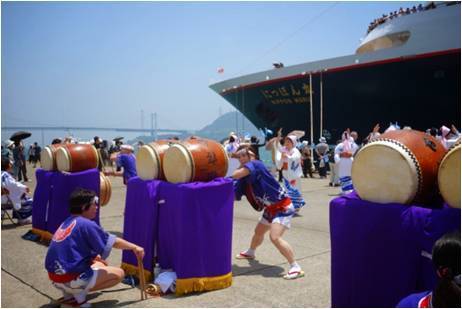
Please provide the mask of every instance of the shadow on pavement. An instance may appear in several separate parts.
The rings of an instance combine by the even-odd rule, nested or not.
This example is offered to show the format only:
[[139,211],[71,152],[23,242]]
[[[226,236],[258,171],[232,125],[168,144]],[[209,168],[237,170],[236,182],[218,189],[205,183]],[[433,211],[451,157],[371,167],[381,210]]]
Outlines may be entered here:
[[262,264],[257,260],[248,260],[248,266],[242,266],[234,264],[232,266],[232,272],[234,277],[241,276],[252,276],[275,277],[281,277],[284,272],[284,268],[280,266],[274,265]]

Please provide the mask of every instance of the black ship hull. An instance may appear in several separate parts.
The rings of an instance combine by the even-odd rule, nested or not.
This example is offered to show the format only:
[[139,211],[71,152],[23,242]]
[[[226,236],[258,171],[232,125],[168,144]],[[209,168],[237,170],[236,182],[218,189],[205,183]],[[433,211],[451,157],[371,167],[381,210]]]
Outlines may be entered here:
[[[362,140],[377,122],[381,125],[382,130],[388,127],[390,122],[397,122],[401,127],[406,126],[419,130],[453,124],[460,128],[461,102],[461,73],[460,48],[409,57],[403,57],[331,69],[324,71],[311,73],[311,88],[309,73],[295,75],[234,88],[220,94],[248,118],[258,128],[268,128],[274,130],[282,127],[284,135],[293,130],[304,130],[309,138],[311,125],[310,106],[312,106],[312,125],[314,143],[322,134],[330,139],[329,143],[334,143],[346,128],[358,131]],[[312,104],[310,104],[310,89],[312,89]]]

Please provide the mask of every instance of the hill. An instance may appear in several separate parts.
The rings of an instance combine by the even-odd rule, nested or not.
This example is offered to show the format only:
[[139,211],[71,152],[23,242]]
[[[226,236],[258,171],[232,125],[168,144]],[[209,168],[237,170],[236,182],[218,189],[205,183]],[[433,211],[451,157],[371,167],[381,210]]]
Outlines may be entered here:
[[[240,113],[236,112],[229,112],[219,117],[210,124],[198,131],[192,132],[190,134],[180,135],[176,135],[179,139],[184,139],[192,135],[196,135],[202,137],[219,141],[229,137],[229,132],[235,132],[240,136],[251,135],[249,136],[256,135],[261,141],[262,139],[261,134],[255,126],[244,116]],[[136,138],[127,142],[134,145],[139,139],[147,143],[152,141],[152,136],[139,136]],[[158,139],[167,139],[173,137],[173,135],[161,135]]]
[[244,116],[240,113],[236,112],[229,112],[219,117],[214,121],[200,130],[196,132],[197,135],[203,137],[219,141],[223,139],[228,137],[230,132],[234,132],[241,136],[247,135],[255,135],[261,139],[260,133],[256,127]]

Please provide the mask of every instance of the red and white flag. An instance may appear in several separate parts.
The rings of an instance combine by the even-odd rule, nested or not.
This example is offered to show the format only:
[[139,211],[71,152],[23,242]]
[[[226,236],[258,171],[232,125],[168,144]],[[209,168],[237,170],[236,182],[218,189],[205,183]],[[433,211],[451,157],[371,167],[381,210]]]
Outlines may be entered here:
[[222,67],[218,67],[217,70],[218,75],[219,74],[223,74],[224,72],[224,68]]

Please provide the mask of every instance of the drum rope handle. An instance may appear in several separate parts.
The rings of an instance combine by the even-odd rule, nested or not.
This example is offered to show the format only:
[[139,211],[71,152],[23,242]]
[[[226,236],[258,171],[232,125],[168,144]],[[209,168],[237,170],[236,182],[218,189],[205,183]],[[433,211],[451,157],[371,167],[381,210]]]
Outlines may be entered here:
[[400,142],[397,141],[392,139],[384,138],[378,138],[374,140],[374,142],[379,141],[384,141],[392,143],[402,148],[409,156],[414,163],[417,171],[418,185],[417,191],[415,195],[414,199],[420,195],[423,187],[423,180],[422,173],[420,165],[415,156],[410,150],[409,148]]
[[142,260],[142,258],[137,255],[138,271],[139,280],[140,284],[141,300],[143,300],[147,299],[146,289],[145,284],[144,270],[144,266]]

